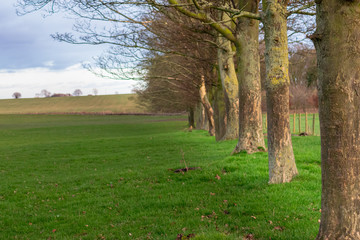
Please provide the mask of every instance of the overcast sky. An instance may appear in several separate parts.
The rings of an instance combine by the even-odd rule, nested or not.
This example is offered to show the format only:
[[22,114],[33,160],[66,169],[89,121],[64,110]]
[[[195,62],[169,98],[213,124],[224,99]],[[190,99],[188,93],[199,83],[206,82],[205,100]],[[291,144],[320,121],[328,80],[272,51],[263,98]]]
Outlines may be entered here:
[[11,98],[14,92],[20,92],[23,98],[32,98],[44,88],[52,93],[72,93],[76,89],[81,89],[84,95],[91,94],[93,89],[96,88],[99,94],[130,93],[132,88],[136,82],[130,80],[126,81],[112,80],[99,78],[82,68],[81,64],[85,62],[92,62],[94,57],[99,56],[108,46],[100,46],[74,45],[58,42],[52,39],[50,35],[58,32],[62,33],[71,32],[73,21],[58,14],[44,18],[40,12],[36,12],[23,16],[17,16],[15,6],[16,0],[7,0],[1,2],[0,15],[0,99]]

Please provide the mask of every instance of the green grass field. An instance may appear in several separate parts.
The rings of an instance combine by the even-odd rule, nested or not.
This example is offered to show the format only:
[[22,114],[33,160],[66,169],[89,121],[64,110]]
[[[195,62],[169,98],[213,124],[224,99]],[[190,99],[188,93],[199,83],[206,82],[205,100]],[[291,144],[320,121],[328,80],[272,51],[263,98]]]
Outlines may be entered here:
[[[318,231],[321,188],[320,171],[320,137],[292,137],[299,174],[290,184],[268,185],[267,153],[229,155],[237,141],[217,142],[204,131],[185,132],[186,121],[179,121],[179,117],[39,115],[0,115],[0,239],[176,239],[179,233],[185,236],[195,234],[194,239],[300,239],[314,239]],[[185,162],[188,167],[202,168],[184,173],[174,173],[171,169],[185,168]]]
[[34,114],[39,113],[43,114],[50,113],[122,113],[143,113],[146,111],[135,103],[135,94],[122,94],[118,95],[107,95],[91,96],[69,97],[41,98],[17,99],[12,99],[0,100],[0,114]]

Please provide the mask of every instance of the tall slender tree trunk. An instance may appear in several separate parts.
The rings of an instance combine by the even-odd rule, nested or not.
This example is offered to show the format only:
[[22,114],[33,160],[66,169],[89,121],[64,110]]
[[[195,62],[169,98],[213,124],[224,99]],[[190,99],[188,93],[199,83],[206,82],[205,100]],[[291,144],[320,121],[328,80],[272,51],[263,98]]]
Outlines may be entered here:
[[321,136],[322,197],[321,202],[321,221],[317,240],[334,239],[338,240],[351,239],[360,239],[360,114],[360,0],[347,1],[343,0],[324,0],[317,2],[317,30],[312,37],[317,51],[319,91],[319,105]]
[[195,127],[195,122],[194,113],[194,109],[193,107],[189,107],[188,114],[188,125],[190,129],[194,129]]
[[269,183],[279,183],[290,182],[298,173],[295,162],[291,139],[291,134],[289,120],[289,86],[290,82],[288,74],[288,58],[286,9],[288,0],[263,0],[263,7],[265,15],[263,21],[265,29],[265,41],[266,49],[265,53],[266,69],[267,112],[268,130],[269,175]]
[[208,99],[205,84],[205,80],[203,76],[202,76],[201,80],[201,84],[199,89],[199,93],[201,101],[205,110],[208,119],[209,125],[209,132],[210,136],[214,136],[215,134],[215,127],[214,116],[214,112],[212,107]]
[[221,141],[226,133],[227,126],[226,121],[227,120],[225,106],[224,95],[224,91],[223,91],[220,77],[219,75],[219,80],[217,85],[214,89],[214,100],[213,105],[214,113],[215,129],[215,133],[216,141]]
[[[227,124],[226,125],[226,131],[224,135],[220,140],[229,140],[238,138],[239,116],[239,112],[238,81],[235,67],[234,58],[235,52],[232,47],[232,43],[224,37],[219,34],[218,38],[218,43],[219,47],[217,53],[218,62],[221,81],[224,94]],[[229,20],[230,24],[231,22],[229,16],[226,14],[222,13],[222,19],[225,21]]]
[[[259,57],[259,45],[258,41],[259,33],[259,24],[257,20],[243,18],[239,20],[237,28],[237,36],[238,42],[236,47],[237,49],[237,70],[238,68],[237,76],[239,84],[239,137],[237,145],[234,150],[233,153],[244,151],[251,153],[265,150],[265,145],[262,127],[261,94],[260,66]],[[239,8],[251,12],[258,13],[258,0],[241,0],[240,3]]]

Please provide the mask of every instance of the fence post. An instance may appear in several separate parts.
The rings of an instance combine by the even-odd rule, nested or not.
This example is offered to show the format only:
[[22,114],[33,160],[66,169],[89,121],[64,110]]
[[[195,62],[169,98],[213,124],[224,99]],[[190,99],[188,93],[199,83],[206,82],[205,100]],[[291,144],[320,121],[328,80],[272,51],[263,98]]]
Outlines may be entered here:
[[296,114],[294,111],[293,116],[293,132],[294,134],[296,130],[295,126],[296,118]]
[[307,115],[308,117],[306,110],[305,113],[305,132],[308,133],[308,122]]
[[299,122],[299,133],[301,133],[301,113],[297,114],[299,115],[298,124]]
[[315,118],[316,116],[314,112],[313,117],[313,134],[315,137]]

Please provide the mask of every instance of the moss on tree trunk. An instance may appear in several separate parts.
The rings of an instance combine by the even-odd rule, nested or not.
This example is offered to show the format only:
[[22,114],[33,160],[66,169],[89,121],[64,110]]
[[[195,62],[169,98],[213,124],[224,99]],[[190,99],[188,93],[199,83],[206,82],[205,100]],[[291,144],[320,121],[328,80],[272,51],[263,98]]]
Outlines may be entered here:
[[217,85],[214,89],[214,100],[213,105],[214,113],[215,129],[215,133],[216,141],[221,141],[225,135],[226,133],[226,114],[224,96],[224,91],[223,91],[220,77],[219,75],[219,80]]
[[[239,116],[239,112],[238,81],[235,68],[234,57],[235,53],[232,47],[232,43],[227,39],[220,34],[217,39],[219,47],[217,54],[219,70],[222,87],[224,94],[224,98],[226,114],[226,121],[225,134],[221,138],[221,140],[229,140],[238,138]],[[228,26],[231,22],[228,15],[223,13],[222,18],[223,21],[228,21]]]

